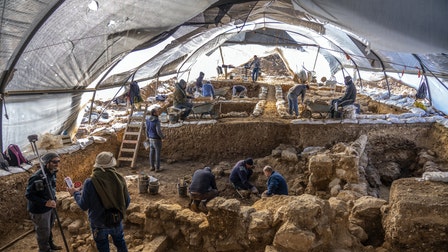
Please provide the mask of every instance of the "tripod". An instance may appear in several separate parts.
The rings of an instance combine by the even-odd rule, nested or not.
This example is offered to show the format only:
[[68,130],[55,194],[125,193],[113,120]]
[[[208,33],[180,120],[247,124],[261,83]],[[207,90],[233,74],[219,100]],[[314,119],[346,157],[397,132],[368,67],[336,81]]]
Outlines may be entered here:
[[[49,184],[48,178],[45,172],[45,166],[41,160],[40,156],[38,152],[38,149],[36,145],[36,141],[38,140],[38,136],[36,135],[29,135],[28,138],[34,153],[37,157],[39,161],[40,167],[42,174],[47,186],[46,190],[47,189],[52,200],[55,200],[56,198],[52,191],[50,187],[50,182]],[[69,252],[68,244],[67,243],[62,227],[56,208],[53,208],[52,212],[53,211],[55,215],[63,240],[65,247],[67,252]]]

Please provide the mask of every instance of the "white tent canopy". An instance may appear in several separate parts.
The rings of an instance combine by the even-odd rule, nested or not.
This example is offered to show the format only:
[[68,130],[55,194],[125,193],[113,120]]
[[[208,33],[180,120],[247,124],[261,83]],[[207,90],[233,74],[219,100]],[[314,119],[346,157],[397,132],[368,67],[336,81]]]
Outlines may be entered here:
[[[348,0],[275,0],[271,1],[189,0],[156,1],[150,0],[58,0],[6,0],[1,2],[0,45],[0,83],[2,99],[1,138],[3,148],[10,143],[25,144],[27,135],[48,132],[59,134],[76,128],[83,104],[83,98],[92,99],[97,91],[121,86],[132,79],[140,81],[176,74],[180,78],[187,76],[196,76],[204,62],[214,66],[222,64],[216,48],[221,47],[227,64],[237,64],[247,61],[255,54],[264,55],[281,52],[286,64],[297,70],[301,67],[315,70],[318,76],[325,76],[329,74],[358,73],[358,78],[371,78],[362,73],[379,73],[380,78],[393,77],[415,89],[424,80],[429,86],[428,98],[433,107],[447,114],[448,29],[445,24],[448,11],[448,2],[443,0],[352,1]],[[318,64],[314,66],[314,60],[306,60],[317,56]]]

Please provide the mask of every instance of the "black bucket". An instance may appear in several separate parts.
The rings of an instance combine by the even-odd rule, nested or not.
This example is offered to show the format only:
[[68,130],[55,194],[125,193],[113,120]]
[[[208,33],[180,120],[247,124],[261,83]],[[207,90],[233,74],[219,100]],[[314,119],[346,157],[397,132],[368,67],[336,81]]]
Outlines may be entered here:
[[147,176],[139,176],[138,180],[138,184],[139,192],[140,194],[145,193],[148,191],[149,179],[149,177]]
[[154,195],[158,194],[159,189],[159,185],[160,185],[158,181],[156,182],[150,182],[148,188],[148,190],[149,194]]
[[187,197],[187,193],[188,187],[186,184],[181,186],[180,184],[177,184],[178,193],[180,197]]

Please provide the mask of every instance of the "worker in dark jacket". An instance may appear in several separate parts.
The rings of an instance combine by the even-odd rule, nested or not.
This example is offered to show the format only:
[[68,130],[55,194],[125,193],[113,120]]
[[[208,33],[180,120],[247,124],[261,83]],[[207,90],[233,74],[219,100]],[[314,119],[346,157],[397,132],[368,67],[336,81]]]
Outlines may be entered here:
[[186,118],[191,112],[193,105],[190,101],[188,100],[194,98],[186,94],[186,86],[187,84],[185,80],[181,79],[178,83],[175,84],[175,90],[173,96],[173,106],[176,108],[180,109],[184,109],[184,111],[181,115],[180,118],[181,120],[185,120]]
[[279,173],[273,170],[274,169],[270,166],[264,166],[263,171],[264,175],[268,178],[267,185],[267,189],[264,193],[263,191],[262,197],[269,197],[273,195],[288,195],[288,187],[286,181],[283,176]]
[[160,162],[160,156],[162,145],[162,139],[165,137],[161,129],[159,117],[160,108],[156,107],[151,109],[150,116],[146,120],[146,134],[149,141],[150,151],[149,153],[150,171],[154,171],[158,172],[161,171]]
[[306,93],[306,90],[310,89],[309,85],[303,84],[297,84],[292,87],[289,90],[287,94],[288,101],[289,113],[291,115],[292,115],[294,111],[296,117],[297,115],[298,117],[298,96],[301,95],[301,104],[303,104]]
[[189,190],[190,192],[190,200],[191,198],[190,206],[195,212],[199,208],[206,209],[206,203],[210,200],[216,197],[218,194],[215,177],[211,171],[211,167],[205,167],[194,172]]
[[[84,211],[88,210],[88,215],[91,229],[95,243],[99,252],[105,252],[110,251],[109,244],[109,234],[112,238],[112,240],[118,252],[126,252],[128,251],[124,236],[122,221],[126,216],[126,210],[130,203],[130,198],[126,182],[123,176],[117,172],[115,168],[117,163],[114,155],[110,152],[102,152],[97,155],[93,170],[91,177],[86,179],[82,187],[78,188],[67,188],[68,191],[74,198],[79,207]],[[109,211],[113,208],[113,212]]]
[[44,155],[41,160],[44,166],[45,178],[41,168],[29,178],[25,196],[28,200],[27,209],[34,224],[39,250],[41,252],[45,252],[53,250],[60,250],[63,248],[54,244],[51,230],[55,221],[55,214],[53,210],[56,208],[56,200],[55,196],[56,192],[56,174],[58,170],[60,159],[58,154],[51,152]]
[[346,76],[344,79],[346,87],[345,94],[341,97],[337,99],[332,100],[330,109],[331,117],[333,118],[335,117],[335,113],[338,109],[338,107],[344,107],[355,103],[356,97],[356,93],[357,91],[355,86],[350,76]]
[[[136,103],[138,104],[143,101],[143,100],[140,93],[140,88],[137,82],[136,81],[132,81],[130,85],[129,95],[130,99],[130,102],[131,106],[134,106],[134,103]],[[135,106],[138,107],[139,107],[139,105]]]
[[252,158],[248,158],[244,160],[240,160],[233,168],[229,177],[230,181],[234,187],[238,190],[240,189],[245,190],[249,190],[253,193],[258,194],[258,190],[249,180],[250,178],[253,173],[253,169],[255,168],[254,163]]
[[196,85],[196,92],[201,93],[203,86],[203,79],[205,75],[203,72],[200,72],[199,76],[196,80],[195,87]]

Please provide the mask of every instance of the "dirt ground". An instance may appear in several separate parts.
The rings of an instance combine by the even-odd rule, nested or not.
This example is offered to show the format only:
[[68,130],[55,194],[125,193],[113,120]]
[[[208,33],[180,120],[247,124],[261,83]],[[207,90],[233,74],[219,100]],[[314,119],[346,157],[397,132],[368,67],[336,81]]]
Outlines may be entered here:
[[[231,198],[240,198],[228,185],[228,173],[238,159],[246,158],[254,148],[260,148],[259,157],[267,156],[272,149],[278,146],[278,141],[281,136],[282,132],[267,132],[262,123],[288,125],[291,119],[279,118],[277,111],[274,86],[268,85],[268,96],[263,115],[257,118],[219,118],[219,123],[228,126],[220,128],[221,132],[210,131],[215,136],[222,136],[211,139],[191,139],[190,143],[180,146],[173,143],[164,145],[162,156],[173,156],[181,150],[180,156],[189,157],[185,159],[178,158],[162,160],[162,173],[150,172],[146,152],[139,153],[136,168],[122,167],[118,169],[124,176],[133,175],[139,175],[142,171],[160,180],[159,194],[155,195],[143,194],[138,193],[138,183],[134,183],[129,186],[132,202],[146,204],[163,199],[187,207],[189,202],[188,198],[180,197],[176,185],[181,178],[189,180],[196,169],[209,166],[216,171],[225,171],[216,175],[220,196]],[[29,251],[37,251],[37,247],[34,232],[27,232],[32,229],[32,225],[28,219],[26,211],[26,204],[23,193],[29,173],[13,174],[0,180],[0,188],[11,188],[2,193],[2,200],[10,195],[17,198],[17,202],[6,205],[2,202],[3,215],[11,215],[14,221],[2,224],[3,228],[2,235],[0,239],[0,251],[18,252]],[[115,135],[109,135],[107,143],[96,143],[86,147],[86,149],[62,156],[61,168],[58,177],[58,190],[65,190],[62,181],[64,176],[71,176],[74,181],[82,181],[90,175],[95,156],[102,151],[110,151],[118,154],[122,132]],[[233,139],[244,138],[245,132],[244,123],[256,124],[259,131],[263,133],[262,140],[247,148],[247,152],[243,152],[226,147],[221,156],[210,156],[206,158],[195,153],[205,151],[195,148],[195,142],[213,141],[209,148],[216,146],[226,146],[228,130],[238,131],[231,134],[241,134]],[[363,113],[402,113],[401,109],[375,103],[366,97],[360,96],[359,100]],[[329,96],[327,91],[321,92],[317,87],[313,87],[307,95],[309,99],[323,99],[328,100],[343,95],[340,93],[333,93]],[[263,75],[260,83],[245,83],[249,90],[248,97],[257,97],[263,82]],[[215,88],[230,87],[239,81],[232,82],[228,81],[213,81]],[[57,244],[63,245],[62,235],[56,226],[53,231]],[[281,84],[284,94],[293,83],[289,80],[283,80],[276,84]],[[257,198],[243,199],[243,204],[251,205]],[[262,177],[258,186],[261,190],[265,185]],[[190,134],[195,135],[193,127],[185,127],[186,131],[191,130]],[[153,93],[153,90],[143,90],[142,94]],[[19,240],[2,250],[6,245],[16,239]],[[173,132],[169,129],[164,129],[168,135]],[[324,127],[340,127],[328,125]],[[269,134],[275,137],[265,137]],[[226,99],[232,99],[228,95]],[[262,176],[261,172],[256,176]],[[268,75],[267,71],[262,73]],[[267,146],[263,150],[263,145]]]

